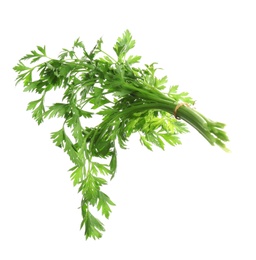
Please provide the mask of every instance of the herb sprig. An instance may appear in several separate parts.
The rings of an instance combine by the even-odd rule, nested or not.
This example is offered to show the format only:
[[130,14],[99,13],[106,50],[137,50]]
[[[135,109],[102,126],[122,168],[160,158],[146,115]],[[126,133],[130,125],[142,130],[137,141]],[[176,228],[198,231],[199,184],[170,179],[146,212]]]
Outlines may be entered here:
[[[63,126],[50,134],[53,142],[67,153],[74,166],[70,169],[72,182],[78,189],[82,196],[81,205],[82,219],[81,228],[84,227],[86,239],[90,237],[94,239],[100,238],[104,229],[103,223],[91,213],[91,207],[95,207],[105,218],[109,218],[111,211],[111,207],[115,205],[109,197],[100,189],[107,184],[107,176],[114,177],[117,167],[117,145],[124,149],[129,138],[134,133],[139,133],[141,144],[150,150],[154,145],[164,149],[165,143],[172,145],[180,144],[179,134],[188,132],[186,123],[190,124],[212,145],[217,145],[228,152],[225,143],[229,140],[223,129],[225,125],[219,122],[214,122],[192,108],[194,101],[186,92],[178,93],[178,86],[173,86],[167,89],[167,76],[160,78],[156,77],[157,72],[156,63],[151,64],[140,67],[134,65],[140,62],[141,56],[128,55],[129,51],[135,46],[135,41],[127,29],[114,45],[116,57],[112,57],[102,49],[102,39],[98,40],[94,48],[88,53],[83,42],[78,38],[71,49],[63,49],[56,60],[47,56],[45,47],[39,47],[23,57],[13,69],[18,73],[16,83],[23,82],[24,92],[36,92],[40,97],[28,104],[27,109],[32,111],[32,116],[40,125],[44,120],[56,117],[63,118]],[[62,101],[46,107],[45,100],[46,95],[57,89],[64,89]],[[101,116],[101,122],[95,126],[88,126],[87,122],[96,115]],[[31,62],[30,66],[26,65],[27,61]]]

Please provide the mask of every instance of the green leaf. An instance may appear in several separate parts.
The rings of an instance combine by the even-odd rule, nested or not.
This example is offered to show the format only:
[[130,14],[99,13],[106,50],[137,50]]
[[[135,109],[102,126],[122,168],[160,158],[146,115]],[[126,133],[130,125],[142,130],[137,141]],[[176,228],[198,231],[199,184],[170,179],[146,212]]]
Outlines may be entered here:
[[140,136],[140,138],[141,144],[142,144],[147,148],[152,151],[152,144],[151,146],[150,142],[148,142],[145,136]]
[[69,154],[70,159],[75,165],[82,166],[83,164],[76,150],[74,145],[71,141],[69,137],[65,134],[65,131],[64,134],[64,142],[65,140],[64,152],[67,152],[68,156]]
[[26,71],[26,70],[30,70],[30,68],[24,65],[25,64],[20,61],[15,67],[12,68],[17,72]]
[[165,83],[166,85],[168,81],[167,76],[162,77],[164,78],[158,79],[156,77],[155,82],[155,87],[160,90],[164,90],[166,87]]
[[115,206],[115,205],[106,194],[100,191],[98,196],[98,200],[97,209],[102,211],[102,215],[103,215],[108,219],[111,212],[111,210],[110,206]]
[[108,182],[104,179],[99,177],[94,176],[94,178],[98,184],[99,186],[99,187],[103,185],[106,185],[107,183]]
[[81,225],[81,228],[84,224],[85,226],[85,236],[87,240],[90,237],[94,239],[98,239],[102,237],[102,232],[105,231],[103,224],[89,212],[89,210],[88,209],[85,215],[84,219]]
[[28,72],[30,73],[26,73],[28,74],[25,76],[23,81],[24,85],[24,86],[28,86],[32,81],[32,71]]
[[55,103],[54,105],[50,106],[48,110],[47,110],[44,115],[45,119],[46,117],[50,118],[57,117],[64,117],[68,110],[70,106],[70,105],[62,103]]
[[45,57],[46,55],[46,50],[45,46],[43,47],[37,46],[37,48]]
[[60,53],[58,57],[61,59],[59,60],[63,60],[69,55],[69,51],[67,49],[63,49],[61,53]]
[[59,68],[59,72],[60,76],[65,77],[69,76],[68,75],[68,73],[70,73],[74,67],[68,64],[61,64],[61,66]]
[[83,137],[82,132],[83,130],[79,119],[78,118],[76,124],[74,124],[72,131],[73,136],[76,140],[77,142],[81,144],[83,141]]
[[146,137],[146,140],[154,144],[164,150],[164,143],[159,136],[153,133],[147,133],[145,137]]
[[101,50],[102,45],[103,41],[103,40],[101,37],[97,42],[97,43],[96,47],[97,45],[97,49]]
[[171,86],[169,90],[168,95],[176,94],[179,86],[178,85],[174,85],[172,86]]
[[63,146],[63,142],[65,137],[64,130],[62,127],[59,131],[53,132],[51,134],[51,139],[53,139],[53,143],[54,142],[56,146],[61,147]]
[[33,63],[37,61],[43,57],[39,56],[34,58],[31,60],[31,63]]
[[85,47],[82,41],[80,41],[79,37],[74,43],[74,47],[85,49]]
[[41,80],[39,80],[35,81],[31,82],[31,81],[26,83],[25,85],[24,83],[24,92],[35,92],[40,94],[45,90],[45,86],[47,83]]
[[173,146],[180,144],[181,144],[181,142],[178,136],[173,134],[169,134],[168,133],[164,134],[159,134],[166,142]]
[[141,58],[141,56],[132,56],[132,55],[128,57],[127,62],[130,66],[131,65],[139,62]]
[[31,60],[30,63],[33,63],[37,61],[43,57],[45,56],[45,49],[39,46],[37,46],[37,48],[42,54],[39,53],[34,50],[30,51],[32,52],[28,54],[21,58],[21,60],[26,60],[30,59]]
[[32,101],[28,103],[27,110],[33,110],[40,104],[41,100],[42,99],[37,99],[39,100]]
[[121,37],[118,38],[116,43],[113,48],[117,55],[120,61],[126,55],[127,53],[127,52],[133,48],[134,48],[135,44],[135,40],[132,39],[132,36],[128,29],[126,30]]
[[90,204],[94,205],[96,204],[100,188],[101,185],[96,177],[89,172],[88,172],[86,177],[82,182],[81,187],[80,185],[79,191],[81,191],[86,201],[90,202]]
[[83,178],[83,167],[76,167],[76,169],[72,172],[71,177],[72,182],[73,180],[73,184],[74,186],[82,182]]
[[79,109],[80,116],[83,116],[85,118],[92,118],[93,114],[92,112],[84,111],[86,110]]
[[36,121],[37,121],[38,125],[42,123],[43,122],[44,110],[44,106],[42,102],[41,102],[39,106],[33,111],[32,116]]
[[92,167],[93,170],[95,174],[98,172],[99,172],[104,175],[110,174],[110,169],[109,171],[108,165],[99,163],[97,162],[93,162]]
[[114,151],[113,151],[110,163],[110,174],[112,175],[111,178],[112,179],[115,175],[117,168],[117,153],[115,148]]
[[34,101],[30,102],[27,107],[27,110],[33,110],[32,115],[33,118],[37,121],[38,125],[42,123],[43,121],[44,114],[45,110],[44,105],[42,97],[41,99]]
[[94,94],[92,98],[90,99],[90,103],[94,104],[92,108],[92,109],[96,109],[108,103],[110,103],[110,100],[109,100],[105,97],[103,93],[103,89],[96,87],[94,89]]
[[178,86],[176,85],[174,86],[173,86],[169,89],[168,96],[175,99],[175,100],[185,102],[185,103],[194,105],[195,101],[190,97],[189,96],[188,92],[185,92],[177,93]]

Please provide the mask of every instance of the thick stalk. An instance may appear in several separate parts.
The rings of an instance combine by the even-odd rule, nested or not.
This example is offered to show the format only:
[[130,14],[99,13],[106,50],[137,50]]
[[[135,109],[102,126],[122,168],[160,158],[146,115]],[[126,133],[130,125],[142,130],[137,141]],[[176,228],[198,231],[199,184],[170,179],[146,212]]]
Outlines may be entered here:
[[[223,129],[225,125],[221,123],[210,120],[200,114],[200,113],[193,109],[184,105],[179,107],[179,108],[176,112],[175,116],[180,119],[185,121],[186,122],[194,128],[212,145],[217,145],[227,152],[229,151],[227,147],[225,146],[224,142],[228,141],[228,138],[226,134],[223,130]],[[172,114],[174,114],[175,109],[177,105],[176,104],[174,110],[173,107],[173,102],[171,101],[172,106],[168,107],[165,105],[162,106],[162,109]]]
[[149,110],[162,110],[174,115],[178,118],[186,122],[194,128],[212,145],[216,144],[226,151],[228,151],[225,145],[222,141],[229,141],[224,131],[220,130],[225,126],[222,124],[209,120],[203,116],[198,112],[190,107],[184,106],[179,107],[175,115],[175,109],[178,104],[171,99],[167,102],[166,98],[160,102],[158,97],[157,101],[135,102],[133,105],[119,112],[114,116],[112,115],[108,120],[104,120],[99,126],[101,133],[98,137],[96,142],[101,139],[106,132],[111,123],[120,118],[129,118],[132,114]]

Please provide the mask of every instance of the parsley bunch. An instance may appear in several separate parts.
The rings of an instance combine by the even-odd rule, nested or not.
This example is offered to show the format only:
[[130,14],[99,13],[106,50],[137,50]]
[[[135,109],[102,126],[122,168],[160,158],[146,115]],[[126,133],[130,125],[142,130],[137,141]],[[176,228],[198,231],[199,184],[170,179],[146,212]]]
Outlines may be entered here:
[[[223,129],[225,124],[210,120],[192,108],[194,101],[186,92],[178,93],[178,86],[173,86],[167,89],[167,77],[157,78],[156,62],[142,67],[134,66],[141,60],[140,56],[127,55],[129,51],[135,46],[135,42],[127,29],[114,45],[115,57],[112,57],[102,49],[102,39],[98,40],[94,48],[89,53],[81,40],[77,39],[71,49],[63,49],[56,60],[47,56],[45,47],[39,47],[23,57],[13,69],[18,73],[17,82],[23,82],[25,92],[34,92],[40,95],[39,99],[29,102],[27,109],[32,111],[32,117],[40,124],[46,119],[57,117],[63,119],[63,124],[61,128],[50,134],[55,145],[63,149],[68,155],[74,166],[70,169],[72,181],[82,195],[81,206],[82,219],[81,228],[85,227],[85,237],[100,238],[104,229],[103,223],[92,214],[91,207],[95,207],[108,219],[111,212],[111,206],[115,205],[109,197],[100,188],[108,183],[104,177],[109,176],[113,178],[117,168],[117,145],[125,149],[128,138],[135,132],[139,133],[141,144],[152,150],[152,144],[164,149],[165,142],[174,145],[181,144],[178,135],[187,132],[186,123],[192,126],[212,145],[217,145],[228,152],[225,143],[229,139]],[[45,100],[48,93],[61,88],[63,92],[62,101],[46,107]],[[97,115],[102,120],[97,126],[90,126],[89,120]],[[25,65],[24,61],[30,61],[31,66]]]

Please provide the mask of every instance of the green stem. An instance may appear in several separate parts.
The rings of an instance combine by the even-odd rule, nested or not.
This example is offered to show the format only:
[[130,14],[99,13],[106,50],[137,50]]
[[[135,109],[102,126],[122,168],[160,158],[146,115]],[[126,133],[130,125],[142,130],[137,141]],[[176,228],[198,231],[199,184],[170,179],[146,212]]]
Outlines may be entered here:
[[[180,106],[175,116],[186,122],[194,128],[212,145],[216,144],[226,151],[228,151],[225,145],[222,141],[226,141],[228,140],[225,132],[219,129],[224,127],[224,124],[222,124],[208,120],[198,112],[191,108],[184,106]],[[151,102],[147,100],[147,103],[143,102],[135,102],[131,107],[127,107],[126,109],[119,112],[114,116],[112,115],[110,119],[103,122],[98,128],[101,132],[97,139],[98,140],[93,140],[96,142],[102,138],[108,129],[109,125],[119,118],[126,118],[135,113],[141,112],[153,109],[154,110],[162,110],[167,112],[173,115],[175,114],[175,110],[177,103],[170,99],[169,99],[168,103],[166,98],[160,102],[158,97],[153,99],[158,99]],[[221,135],[217,133],[221,131]],[[224,138],[221,136],[223,134]]]

